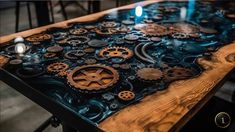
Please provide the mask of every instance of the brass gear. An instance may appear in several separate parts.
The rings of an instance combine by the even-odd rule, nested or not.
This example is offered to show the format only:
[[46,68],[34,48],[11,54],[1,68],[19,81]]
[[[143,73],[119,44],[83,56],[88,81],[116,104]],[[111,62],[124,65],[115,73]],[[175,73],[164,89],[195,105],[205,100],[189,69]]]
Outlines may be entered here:
[[87,33],[87,30],[83,28],[80,28],[76,29],[71,29],[69,32],[74,35],[82,35]]
[[53,73],[59,73],[59,72],[67,70],[69,67],[66,63],[58,62],[57,63],[53,63],[48,66],[47,67],[47,71]]
[[170,82],[171,81],[184,79],[192,77],[194,74],[193,75],[193,70],[187,68],[179,67],[175,67],[171,68],[164,70],[164,78],[167,79],[165,80]]
[[112,46],[114,47],[109,47],[101,49],[99,53],[99,56],[104,57],[112,58],[115,57],[121,57],[125,59],[128,59],[132,57],[133,55],[133,54],[132,50],[129,49],[125,47],[120,47]]
[[118,30],[112,29],[109,28],[104,30],[105,29],[100,29],[97,28],[93,30],[99,35],[104,36],[115,34],[117,31]]
[[149,36],[163,36],[167,35],[171,33],[167,28],[167,27],[161,25],[155,24],[137,24],[135,27],[135,29],[139,30],[143,33]]
[[53,37],[52,36],[48,34],[36,34],[31,36],[30,36],[26,38],[27,41],[32,42],[40,42],[44,41],[49,40]]
[[93,91],[94,90],[96,91],[109,88],[110,87],[116,83],[119,79],[119,75],[117,71],[111,67],[102,65],[98,65],[97,64],[93,65],[86,65],[79,67],[76,68],[69,73],[67,77],[68,83],[72,86],[78,89],[83,90]]
[[141,68],[143,69],[139,69],[137,72],[138,79],[139,77],[141,80],[148,81],[154,81],[158,80],[162,78],[163,74],[161,70],[157,68]]
[[123,101],[130,101],[134,99],[135,97],[135,93],[131,91],[125,90],[127,91],[122,91],[118,93],[118,98]]

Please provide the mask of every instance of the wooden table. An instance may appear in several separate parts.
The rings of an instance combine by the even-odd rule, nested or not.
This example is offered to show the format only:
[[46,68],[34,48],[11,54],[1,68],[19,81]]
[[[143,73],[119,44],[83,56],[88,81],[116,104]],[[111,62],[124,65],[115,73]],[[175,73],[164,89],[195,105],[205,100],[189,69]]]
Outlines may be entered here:
[[[175,131],[179,130],[185,123],[191,119],[214,94],[219,87],[223,84],[230,72],[234,69],[235,65],[235,42],[232,43],[221,48],[217,51],[213,53],[211,60],[201,59],[196,60],[205,70],[201,75],[195,78],[186,80],[177,81],[172,83],[167,90],[161,91],[146,97],[138,103],[127,107],[119,111],[101,122],[98,126],[101,130],[112,132],[129,132],[133,131],[137,132],[146,131]],[[135,4],[130,5],[121,7],[97,13],[65,21],[50,25],[37,28],[30,30],[1,37],[0,39],[0,43],[4,44],[6,42],[13,39],[17,36],[21,36],[26,37],[33,34],[41,32],[49,28],[54,27],[66,27],[69,23],[91,21],[103,16],[104,15],[113,11],[134,8]],[[154,0],[150,1],[146,1],[141,3],[143,5],[147,5],[155,2],[159,2],[161,0]]]

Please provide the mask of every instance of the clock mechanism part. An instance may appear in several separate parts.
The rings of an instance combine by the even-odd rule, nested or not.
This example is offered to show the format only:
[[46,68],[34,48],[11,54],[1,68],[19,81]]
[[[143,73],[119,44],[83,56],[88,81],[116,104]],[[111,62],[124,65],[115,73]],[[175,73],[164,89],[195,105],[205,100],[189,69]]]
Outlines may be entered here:
[[53,63],[47,66],[47,71],[50,73],[59,73],[59,72],[67,70],[69,68],[68,64],[61,62],[55,62],[57,63]]
[[94,64],[95,65],[85,65],[74,69],[68,74],[67,79],[69,84],[73,87],[80,90],[91,91],[97,92],[100,90],[104,90],[108,88],[109,88],[115,84],[116,84],[119,79],[119,74],[116,70],[111,67],[107,66]]

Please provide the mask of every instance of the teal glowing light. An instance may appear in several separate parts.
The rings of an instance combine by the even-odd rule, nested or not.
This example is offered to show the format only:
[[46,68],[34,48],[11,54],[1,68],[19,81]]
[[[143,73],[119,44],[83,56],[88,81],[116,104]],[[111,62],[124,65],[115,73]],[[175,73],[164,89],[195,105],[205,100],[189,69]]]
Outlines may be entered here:
[[188,5],[188,7],[187,18],[190,19],[194,11],[195,7],[195,0],[189,0]]
[[135,9],[135,15],[138,17],[142,16],[143,10],[144,9],[140,6],[137,6]]

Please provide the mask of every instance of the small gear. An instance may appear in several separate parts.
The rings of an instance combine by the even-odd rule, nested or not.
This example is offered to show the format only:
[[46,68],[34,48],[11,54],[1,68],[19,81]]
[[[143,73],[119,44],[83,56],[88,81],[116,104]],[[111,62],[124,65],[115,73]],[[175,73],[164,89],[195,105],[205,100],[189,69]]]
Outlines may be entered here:
[[91,64],[95,64],[97,62],[96,59],[88,58],[90,59],[86,59],[85,62],[86,64],[90,65]]
[[131,20],[123,20],[122,23],[126,25],[131,25],[135,24],[135,22]]
[[19,65],[23,63],[24,62],[20,59],[13,59],[15,60],[11,60],[9,63],[9,64],[14,65]]
[[101,25],[102,27],[109,28],[113,28],[117,26],[117,23],[112,21],[108,22],[102,22]]
[[62,47],[58,45],[54,45],[56,46],[51,46],[47,48],[47,51],[51,53],[57,53],[63,51],[63,47]]
[[66,63],[58,62],[57,63],[53,63],[51,64],[47,67],[47,71],[53,73],[59,73],[59,72],[67,70],[69,67]]
[[141,68],[143,69],[139,69],[137,72],[137,76],[142,80],[147,81],[154,81],[158,80],[162,78],[163,74],[161,70],[157,68]]
[[95,31],[98,35],[105,36],[114,34],[118,31],[117,30],[108,28],[109,29],[100,29],[96,28]]
[[90,46],[96,48],[104,47],[108,45],[108,43],[104,41],[96,39],[94,39],[88,42],[89,47]]
[[83,36],[77,36],[75,37],[69,38],[67,39],[67,43],[73,46],[75,46],[85,44],[91,40],[87,37]]
[[67,51],[69,52],[65,53],[65,56],[64,54],[65,58],[73,60],[79,59],[81,57],[85,55],[85,52],[82,50],[70,50],[72,51]]
[[36,34],[31,36],[25,39],[28,41],[31,42],[40,42],[50,40],[52,38],[51,35],[47,34]]
[[137,24],[135,27],[135,29],[139,30],[143,33],[149,36],[163,36],[167,35],[171,33],[167,28],[167,27],[161,25],[155,24]]
[[183,79],[189,78],[193,76],[194,74],[192,70],[190,69],[185,68],[181,67],[172,67],[174,68],[169,68],[165,70],[164,71],[164,79],[167,79],[165,80],[170,82],[171,81]]
[[84,51],[86,53],[91,53],[95,52],[95,49],[93,48],[85,48]]
[[125,90],[127,91],[122,91],[118,93],[118,98],[123,101],[130,101],[134,99],[135,97],[135,93],[131,91],[129,91]]
[[124,27],[119,27],[117,28],[117,32],[122,33],[127,33],[132,30],[128,27],[126,27],[122,26]]
[[124,38],[129,41],[135,41],[139,39],[139,36],[133,34],[129,34],[124,37]]
[[130,49],[123,47],[117,47],[113,46],[115,47],[111,47],[105,48],[100,50],[99,55],[99,56],[109,58],[122,57],[120,58],[128,59],[132,57],[133,55],[132,49],[131,51]]
[[46,58],[52,58],[56,56],[56,53],[45,53],[43,56]]
[[117,71],[111,67],[102,65],[87,65],[85,66],[77,67],[68,74],[67,79],[69,84],[74,87],[81,90],[96,91],[109,88],[110,87],[114,85],[119,79],[119,75]]
[[71,29],[69,32],[74,35],[82,35],[87,33],[87,30],[83,28],[80,28],[76,29]]

